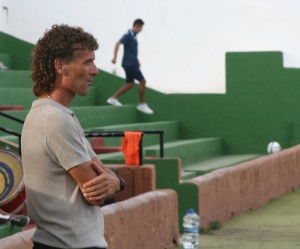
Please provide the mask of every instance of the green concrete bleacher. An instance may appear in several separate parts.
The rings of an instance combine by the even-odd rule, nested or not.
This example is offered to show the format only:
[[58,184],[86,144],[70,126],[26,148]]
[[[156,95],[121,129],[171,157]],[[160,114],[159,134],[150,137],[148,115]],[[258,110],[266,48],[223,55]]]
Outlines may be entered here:
[[24,107],[25,109],[29,109],[31,107],[32,101],[36,98],[33,93],[31,88],[0,88],[0,105],[12,105],[10,106],[16,105],[20,105]]
[[13,68],[12,67],[12,63],[11,56],[10,54],[6,54],[0,53],[0,64],[1,62],[9,69]]
[[[193,163],[206,159],[221,155],[223,154],[222,145],[222,138],[200,138],[198,139],[194,139],[178,140],[164,143],[164,157],[170,158],[174,158],[178,157],[181,158],[183,169],[187,165]],[[149,146],[143,146],[143,154],[145,158],[160,158],[160,149],[159,145],[151,145]],[[100,160],[107,159],[119,159],[123,158],[122,152],[116,152],[114,153],[99,155]]]
[[92,87],[89,88],[89,94],[85,96],[75,96],[75,97],[72,102],[71,107],[82,106],[95,106],[96,104],[97,99],[96,88],[92,86]]
[[28,70],[8,70],[4,71],[1,71],[0,76],[0,89],[3,88],[32,88],[32,81],[30,77],[30,71]]
[[197,177],[197,172],[193,171],[186,171],[182,170],[181,174],[181,178],[184,179],[190,179],[196,177]]
[[[179,125],[178,121],[158,121],[156,122],[133,123],[126,123],[124,122],[121,124],[105,126],[95,127],[91,130],[96,131],[147,131],[160,130],[164,131],[164,136],[163,138],[165,142],[177,140],[179,137]],[[143,139],[143,146],[146,146],[150,145],[159,144],[159,138],[158,134],[144,134]],[[121,142],[121,137],[111,137],[105,139],[105,145],[110,146],[120,146]]]
[[[17,226],[12,225],[12,224],[8,222],[6,223],[0,224],[0,239],[16,233],[21,231],[21,228]],[[1,247],[1,242],[0,244],[0,249]]]
[[[224,118],[228,114],[225,109],[224,115],[212,115],[213,119],[207,114],[219,109],[229,95],[207,96],[186,95],[167,94],[159,93],[147,88],[147,98],[155,111],[155,115],[146,115],[137,111],[136,106],[138,98],[137,92],[131,91],[120,99],[124,103],[130,103],[121,107],[106,105],[106,98],[112,94],[119,86],[118,84],[123,84],[123,80],[107,73],[97,75],[94,80],[96,84],[90,87],[88,96],[76,96],[72,103],[71,108],[75,113],[85,131],[127,131],[150,130],[164,130],[164,152],[165,158],[159,158],[160,152],[158,135],[143,135],[143,162],[154,164],[156,168],[156,189],[169,188],[175,189],[178,195],[180,222],[186,209],[192,207],[198,210],[198,194],[199,190],[197,186],[184,180],[208,173],[217,169],[234,165],[240,162],[257,158],[258,154],[227,155],[223,141],[233,140],[231,132],[228,138],[221,133],[226,129],[213,125],[221,123],[214,116]],[[11,69],[0,72],[0,105],[22,105],[26,109],[17,111],[4,111],[24,120],[35,97],[32,92],[32,81],[30,77],[30,70],[13,70],[27,68],[27,63],[18,60],[16,65],[16,56],[20,56],[21,52],[14,55],[0,54],[0,59]],[[124,157],[122,152],[103,154],[97,156],[107,164],[114,161],[124,164]],[[21,132],[22,124],[17,123],[0,116],[0,126]],[[105,138],[105,146],[121,146],[121,138]],[[17,137],[0,132],[0,137],[18,144]],[[201,109],[207,103],[211,103],[208,107]],[[216,98],[216,102],[210,100],[211,97]],[[227,104],[228,111],[232,105]],[[6,145],[0,142],[0,146],[4,147]],[[238,129],[234,129],[234,135]],[[104,104],[99,107],[99,103]],[[199,118],[204,121],[199,122]]]
[[182,177],[183,179],[187,179],[191,178],[208,173],[221,168],[227,167],[246,161],[254,159],[260,156],[259,154],[244,154],[242,155],[221,155],[206,159],[207,160],[202,160],[192,164],[187,165],[183,167]]
[[[33,94],[32,89],[32,87],[20,88],[22,87],[9,87],[11,88],[4,87],[0,87],[0,105],[20,105],[24,107],[24,109],[28,109],[31,107],[32,103],[37,97]],[[96,89],[92,87],[91,86],[89,94],[86,96],[81,96],[79,97],[77,96],[72,104],[72,106],[91,106],[95,105],[96,99]]]
[[121,107],[109,106],[77,106],[71,107],[77,117],[82,125],[83,129],[91,131],[95,127],[106,126],[112,124],[132,123],[136,122],[137,113],[135,107],[131,105],[125,105]]
[[[180,157],[183,165],[191,164],[198,161],[216,156],[223,154],[223,147],[222,138],[199,138],[195,139],[191,139],[179,140],[172,142],[165,143],[164,148],[164,153],[166,157]],[[149,147],[145,148],[145,153],[146,157],[159,157],[159,145],[149,146]]]
[[[15,132],[21,133],[23,125],[23,124],[12,120],[0,115],[0,126],[11,130]],[[28,110],[14,110],[10,111],[4,111],[2,112],[13,116],[22,120],[24,120],[28,112]],[[4,136],[4,138],[9,140],[13,142],[15,142],[17,141],[17,137],[10,135],[2,131],[0,131],[0,135],[1,137]]]

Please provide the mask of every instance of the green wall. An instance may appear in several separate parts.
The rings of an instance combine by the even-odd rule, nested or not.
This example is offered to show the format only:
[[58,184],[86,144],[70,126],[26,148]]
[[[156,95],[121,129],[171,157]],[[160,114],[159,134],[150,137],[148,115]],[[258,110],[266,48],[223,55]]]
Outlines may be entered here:
[[278,141],[285,148],[299,143],[300,139],[300,132],[299,128],[300,118],[299,110],[300,92],[300,69],[283,68],[283,60],[281,52],[232,52],[226,54],[226,73],[227,91],[226,95],[207,94],[191,95],[172,95],[172,105],[174,110],[173,117],[179,120],[182,124],[182,134],[187,137],[202,136],[216,136],[224,138],[225,144],[225,151],[230,154],[235,153],[266,153],[266,147],[268,143],[273,140]]
[[[224,138],[225,152],[229,154],[258,153],[266,153],[266,147],[269,142],[274,140],[279,142],[285,148],[298,144],[300,140],[300,116],[299,112],[300,90],[300,68],[283,68],[283,54],[277,50],[270,52],[229,52],[225,54],[226,64],[226,94],[163,94],[151,89],[147,89],[147,102],[155,110],[155,115],[144,115],[138,111],[137,117],[139,122],[147,122],[163,120],[178,120],[180,125],[180,138],[209,137],[220,137]],[[30,68],[30,55],[33,45],[26,43],[0,32],[0,53],[11,53],[14,57],[13,63],[15,68]],[[93,86],[96,90],[95,101],[96,105],[106,105],[106,99],[114,93],[118,88],[124,84],[124,79],[100,70],[99,75],[95,78]],[[126,104],[138,104],[138,85],[132,90],[120,97],[120,101]]]
[[11,58],[8,60],[10,60],[11,68],[9,69],[20,70],[26,70],[30,69],[31,61],[31,53],[33,48],[33,44],[26,42],[12,36],[6,34],[2,32],[0,32],[0,54],[10,54]]

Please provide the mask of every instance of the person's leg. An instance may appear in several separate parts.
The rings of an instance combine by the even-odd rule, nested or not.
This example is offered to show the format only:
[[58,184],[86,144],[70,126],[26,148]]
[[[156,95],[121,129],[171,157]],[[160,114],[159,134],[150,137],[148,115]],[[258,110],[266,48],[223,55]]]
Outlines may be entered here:
[[145,102],[145,90],[146,82],[145,80],[141,80],[139,83],[139,94],[140,104],[144,104]]
[[122,106],[122,103],[118,101],[118,99],[117,98],[124,93],[130,89],[134,86],[134,83],[128,83],[122,87],[109,98],[107,99],[107,103],[108,103],[115,106]]
[[126,84],[123,86],[118,90],[108,99],[107,98],[107,103],[111,104],[115,106],[122,106],[122,103],[117,100],[117,98],[126,92],[130,89],[134,87],[134,77],[132,68],[125,68],[124,66],[124,68],[126,75]]
[[135,72],[135,77],[139,82],[139,96],[140,102],[137,107],[138,110],[146,114],[152,114],[154,113],[152,109],[149,107],[145,101],[146,82],[146,81],[140,69],[138,67],[137,70]]
[[127,83],[116,92],[110,97],[116,99],[124,93],[128,91],[130,89],[134,87],[134,83],[133,82]]

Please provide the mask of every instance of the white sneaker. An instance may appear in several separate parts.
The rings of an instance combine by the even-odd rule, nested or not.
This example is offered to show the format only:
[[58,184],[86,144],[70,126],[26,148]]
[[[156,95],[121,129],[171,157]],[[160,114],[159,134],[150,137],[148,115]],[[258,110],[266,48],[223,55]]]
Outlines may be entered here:
[[115,106],[122,106],[122,103],[118,101],[118,100],[113,98],[109,98],[108,100],[107,98],[107,103],[108,103]]
[[7,70],[8,68],[2,63],[4,62],[0,62],[0,70]]
[[144,104],[139,104],[137,107],[138,110],[146,114],[152,114],[155,112],[151,109],[150,109],[148,105],[146,104],[148,103],[142,103]]

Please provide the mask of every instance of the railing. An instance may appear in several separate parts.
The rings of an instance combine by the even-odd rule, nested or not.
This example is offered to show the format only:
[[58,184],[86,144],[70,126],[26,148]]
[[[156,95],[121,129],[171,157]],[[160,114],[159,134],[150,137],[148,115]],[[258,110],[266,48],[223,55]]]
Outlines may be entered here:
[[[147,130],[143,131],[139,131],[142,132],[142,137],[140,141],[139,148],[139,164],[142,165],[143,163],[143,135],[146,134],[155,134],[159,135],[160,157],[161,158],[165,157],[164,156],[164,137],[163,139],[164,131],[162,130]],[[124,131],[86,131],[85,133],[85,137],[123,137],[124,135]],[[12,130],[2,127],[0,127],[0,130],[12,135],[14,135],[18,137],[18,147],[20,155],[21,155],[21,134]],[[24,120],[21,119],[6,113],[0,111],[0,115],[19,123],[24,124]],[[11,145],[17,147],[13,142],[7,141],[3,139],[1,141],[9,145]]]
[[1,115],[9,119],[13,120],[22,124],[24,124],[24,120],[18,118],[9,114],[2,112],[0,112],[0,116]]
[[[150,130],[146,131],[140,131],[138,132],[142,132],[142,137],[139,144],[139,165],[142,165],[143,163],[143,135],[146,134],[158,134],[159,136],[160,153],[160,157],[163,158],[164,156],[164,145],[163,147],[164,141],[163,139],[164,131],[160,130],[154,130],[148,131]],[[123,137],[125,132],[123,131],[86,131],[85,133],[85,137]]]
[[[0,130],[12,135],[14,135],[18,137],[18,147],[13,143],[9,141],[7,141],[3,139],[1,139],[1,142],[3,142],[8,145],[13,146],[18,148],[20,156],[21,154],[21,134],[10,129],[2,127],[0,127]],[[24,124],[24,120],[18,118],[9,114],[2,112],[0,112],[0,115],[12,120],[19,123]]]
[[[1,143],[2,142],[8,145],[13,146],[18,148],[20,156],[21,154],[21,134],[12,130],[2,127],[0,127],[0,130],[12,135],[14,135],[18,137],[18,144],[14,144],[13,142],[7,141],[5,139],[1,139]],[[17,145],[19,146],[16,146]]]

